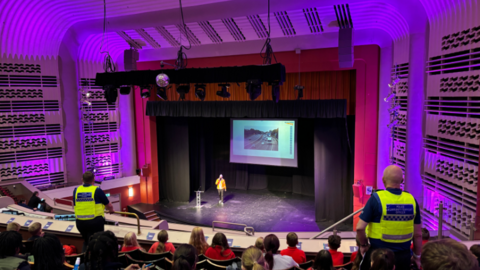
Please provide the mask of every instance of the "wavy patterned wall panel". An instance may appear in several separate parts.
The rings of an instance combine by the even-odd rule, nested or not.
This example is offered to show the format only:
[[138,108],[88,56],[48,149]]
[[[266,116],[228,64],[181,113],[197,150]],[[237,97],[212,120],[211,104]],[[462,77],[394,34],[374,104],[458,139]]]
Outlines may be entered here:
[[0,61],[0,181],[22,178],[36,186],[40,186],[63,183],[65,179],[65,168],[64,163],[65,157],[63,127],[63,115],[60,85],[58,79],[58,63],[57,59],[21,58],[2,57]]

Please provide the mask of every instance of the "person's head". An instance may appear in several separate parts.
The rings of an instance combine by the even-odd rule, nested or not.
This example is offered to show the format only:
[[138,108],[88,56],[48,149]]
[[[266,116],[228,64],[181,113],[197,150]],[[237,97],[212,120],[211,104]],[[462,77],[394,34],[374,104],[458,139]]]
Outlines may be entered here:
[[41,236],[43,234],[42,229],[42,224],[38,222],[33,222],[28,228],[29,233],[33,236]]
[[480,258],[480,245],[475,244],[470,247],[470,251],[475,257]]
[[278,253],[278,250],[280,246],[280,244],[279,240],[277,236],[273,234],[268,234],[264,239],[264,245],[266,253],[265,255],[265,259],[268,264],[269,270],[272,270],[274,266],[273,255]]
[[296,233],[292,232],[291,232],[287,234],[287,239],[286,237],[287,245],[290,247],[296,247],[296,246],[298,243],[298,237]]
[[204,254],[208,248],[208,244],[206,241],[202,228],[198,227],[194,227],[191,233],[189,244],[195,247],[196,251],[197,251],[197,255]]
[[244,251],[241,258],[242,264],[242,270],[263,270],[267,268],[267,265],[265,259],[261,250],[255,247],[250,247]]
[[422,240],[428,241],[430,239],[430,235],[429,231],[425,228],[422,228]]
[[221,175],[220,173],[219,178],[222,179],[223,177],[222,173]]
[[26,200],[25,199],[21,199],[19,203],[22,204],[26,204]]
[[395,257],[393,252],[389,249],[381,248],[383,249],[377,249],[372,252],[371,257],[371,270],[394,270],[395,268]]
[[255,247],[262,251],[263,252],[265,252],[264,239],[263,237],[260,237],[256,239],[255,243]]
[[82,178],[84,183],[87,184],[93,184],[95,179],[95,177],[93,173],[89,171],[87,171],[83,174]]
[[183,244],[178,247],[175,251],[173,258],[173,263],[172,270],[193,270],[196,268],[196,264],[198,260],[198,257],[196,253],[196,249],[191,245],[187,244]]
[[387,166],[383,172],[383,175],[382,180],[385,186],[385,188],[399,188],[403,181],[403,172],[400,167],[399,167],[395,165],[389,165],[391,166]]
[[20,250],[21,247],[23,246],[22,241],[22,236],[19,232],[15,231],[7,231],[0,233],[0,258],[4,258],[8,256],[14,256],[18,254]]
[[222,252],[227,249],[229,249],[228,241],[227,240],[226,236],[222,233],[216,233],[212,240],[212,247],[214,248],[217,246],[221,246],[222,248]]
[[34,256],[35,265],[35,269],[38,270],[63,269],[63,266],[65,259],[63,247],[60,241],[54,234],[46,233],[44,236],[34,241],[32,252]]
[[97,269],[97,265],[100,266],[107,262],[114,262],[118,261],[118,243],[117,238],[113,232],[109,231],[95,233],[90,239],[87,248],[85,252],[85,264],[86,262],[89,268],[86,270]]
[[337,250],[341,245],[341,237],[337,235],[332,235],[328,237],[328,244],[329,248],[333,250]]
[[333,260],[331,255],[329,251],[327,250],[320,250],[317,254],[316,256],[313,264],[312,267],[314,270],[330,270],[334,269],[333,266]]
[[427,243],[423,246],[421,260],[421,265],[424,270],[435,270],[439,269],[446,270],[470,270],[477,269],[478,265],[478,262],[474,255],[469,252],[465,245],[452,239],[440,239],[442,240],[432,241]]
[[39,193],[38,191],[34,191],[32,195],[32,197],[37,197]]
[[14,231],[19,232],[20,228],[21,230],[21,225],[15,222],[12,222],[8,224],[6,230],[9,231]]
[[140,246],[137,240],[136,234],[133,232],[128,232],[125,236],[123,246],[126,247],[140,247]]
[[158,253],[164,253],[165,251],[165,244],[168,240],[168,232],[165,230],[161,230],[157,235],[157,239],[159,242],[159,243],[155,252]]

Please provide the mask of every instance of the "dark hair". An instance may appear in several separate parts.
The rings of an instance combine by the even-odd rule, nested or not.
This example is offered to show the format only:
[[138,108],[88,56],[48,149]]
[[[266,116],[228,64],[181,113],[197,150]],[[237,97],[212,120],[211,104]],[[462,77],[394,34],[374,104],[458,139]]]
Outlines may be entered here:
[[63,246],[59,240],[54,234],[46,233],[43,237],[39,238],[34,241],[33,248],[32,252],[34,257],[34,270],[40,270],[63,269],[64,259],[65,259],[64,254]]
[[83,182],[86,183],[90,183],[94,182],[95,177],[93,173],[89,171],[87,171],[83,174],[82,179],[83,177]]
[[19,251],[23,244],[22,243],[22,236],[19,232],[15,231],[5,231],[0,234],[0,258],[4,258],[8,256],[15,256]]
[[279,240],[277,236],[273,234],[270,234],[265,237],[264,242],[265,252],[266,250],[265,259],[269,266],[269,270],[272,270],[274,265],[273,254],[279,253],[278,252],[278,250],[280,246],[280,244]]
[[168,233],[166,230],[162,230],[157,234],[157,238],[159,242],[159,243],[155,252],[156,253],[164,253],[165,251],[165,243],[167,242],[168,238]]
[[26,199],[22,199],[21,198],[20,203],[25,203],[26,205]]
[[371,255],[371,259],[372,265],[370,269],[371,270],[393,270],[395,266],[395,257],[393,252],[389,249],[382,248],[380,249],[375,249]]
[[108,261],[114,262],[118,261],[118,242],[116,237],[113,232],[109,231],[103,232],[98,232],[91,236],[90,240],[85,252],[85,263],[87,266],[86,270],[98,269],[102,269],[104,263]]
[[195,269],[198,259],[197,255],[196,250],[192,245],[186,244],[181,244],[176,250],[173,257],[173,263],[172,270],[190,270]]
[[320,250],[317,254],[313,263],[312,268],[316,270],[332,270],[336,269],[333,267],[333,260],[331,255],[329,251],[327,250]]
[[34,191],[32,195],[32,197],[36,196],[40,193],[38,191]]
[[480,245],[476,244],[472,245],[470,248],[470,252],[478,258],[480,258]]
[[217,246],[221,246],[222,248],[222,252],[230,248],[229,247],[228,242],[226,236],[222,233],[216,233],[212,240],[212,245],[210,245],[214,248]]
[[430,235],[429,231],[425,228],[422,228],[422,240],[428,240],[430,239]]
[[288,233],[288,234],[286,238],[288,246],[292,247],[296,247],[296,246],[298,243],[298,237],[296,233],[292,232]]
[[331,250],[336,250],[340,247],[341,241],[341,237],[337,235],[330,235],[328,238],[328,244]]

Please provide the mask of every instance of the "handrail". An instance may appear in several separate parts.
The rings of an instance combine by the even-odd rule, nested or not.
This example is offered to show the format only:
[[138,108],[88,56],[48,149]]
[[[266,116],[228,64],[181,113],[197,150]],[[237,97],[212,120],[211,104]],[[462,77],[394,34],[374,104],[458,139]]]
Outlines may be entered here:
[[[114,211],[116,212],[112,212],[116,214],[127,215],[136,217],[137,221],[138,233],[139,236],[141,234],[140,225],[140,220],[137,214],[128,212],[120,212]],[[107,211],[106,213],[108,213]]]
[[244,230],[243,230],[247,235],[252,236],[253,236],[255,232],[253,227],[249,226],[245,224],[235,223],[219,221],[212,221],[212,230],[213,232],[215,228],[214,224],[217,223],[232,225],[244,226]]
[[335,223],[322,231],[316,235],[310,238],[310,240],[316,239],[319,236],[325,233],[329,230],[335,227],[346,220],[352,217],[356,214],[362,211],[364,209],[362,206],[362,208],[354,212],[340,220]]
[[72,206],[71,204],[72,208],[74,208],[74,204],[73,200],[71,200],[60,198],[53,198],[54,204],[54,205],[58,205],[57,204],[56,200],[61,200],[69,202],[73,203],[72,204]]

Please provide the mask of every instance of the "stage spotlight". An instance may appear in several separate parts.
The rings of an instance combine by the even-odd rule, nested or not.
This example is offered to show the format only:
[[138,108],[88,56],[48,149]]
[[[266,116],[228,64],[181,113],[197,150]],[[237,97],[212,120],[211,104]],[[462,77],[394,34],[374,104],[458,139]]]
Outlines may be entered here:
[[115,105],[118,95],[118,91],[116,86],[110,85],[105,85],[103,88],[106,101],[108,105]]
[[176,90],[177,92],[180,96],[180,100],[184,100],[185,98],[185,94],[188,94],[190,89],[190,85],[177,85]]
[[141,90],[140,94],[142,98],[149,98],[150,96],[150,86],[148,85],[146,86],[140,86]]
[[132,86],[125,86],[127,85],[120,87],[120,94],[125,95],[129,95],[131,91]]
[[256,99],[257,97],[261,95],[261,91],[262,81],[257,79],[250,79],[252,80],[248,80],[246,86],[247,93],[249,94],[250,98],[252,101]]
[[206,86],[205,84],[196,84],[195,87],[195,96],[201,100],[202,101],[204,101],[206,94],[205,90]]
[[276,102],[277,103],[278,103],[280,96],[280,91],[278,82],[273,82],[275,83],[271,83],[272,91],[272,100]]
[[294,88],[294,90],[298,91],[297,100],[301,100],[299,99],[303,98],[303,94],[304,86],[298,85],[297,84]]
[[228,98],[230,97],[230,93],[227,91],[230,86],[230,84],[218,84],[220,85],[217,85],[221,87],[221,91],[217,91],[217,95],[223,98]]
[[157,89],[156,93],[157,97],[158,97],[163,100],[167,100],[167,98],[166,87],[157,87]]

